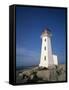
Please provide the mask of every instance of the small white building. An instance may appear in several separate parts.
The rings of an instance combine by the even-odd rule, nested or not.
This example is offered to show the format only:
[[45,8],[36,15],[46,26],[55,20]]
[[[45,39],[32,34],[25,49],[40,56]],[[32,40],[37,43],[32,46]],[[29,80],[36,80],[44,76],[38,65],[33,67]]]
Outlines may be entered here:
[[58,65],[58,61],[57,56],[52,54],[52,50],[51,39],[52,34],[51,33],[48,29],[45,29],[41,36],[42,40],[41,52],[40,61],[39,67],[44,67],[48,68],[50,66],[54,65]]

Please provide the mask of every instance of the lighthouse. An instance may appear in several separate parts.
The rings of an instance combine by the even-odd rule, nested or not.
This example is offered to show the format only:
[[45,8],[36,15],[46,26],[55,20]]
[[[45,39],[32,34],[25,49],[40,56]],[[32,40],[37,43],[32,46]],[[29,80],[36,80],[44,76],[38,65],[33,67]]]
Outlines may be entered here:
[[51,32],[47,27],[42,33],[41,37],[42,41],[41,49],[40,62],[39,66],[41,67],[45,67],[48,68],[49,66],[58,65],[58,63],[57,56],[52,54],[52,42],[51,44],[52,33]]

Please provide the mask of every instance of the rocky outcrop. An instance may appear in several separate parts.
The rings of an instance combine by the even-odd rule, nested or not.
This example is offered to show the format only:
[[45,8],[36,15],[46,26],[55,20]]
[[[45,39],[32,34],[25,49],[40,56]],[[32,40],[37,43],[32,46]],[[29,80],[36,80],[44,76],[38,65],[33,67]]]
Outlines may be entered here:
[[59,65],[57,66],[47,68],[49,69],[46,68],[38,67],[30,69],[20,72],[18,71],[17,77],[17,81],[20,81],[24,83],[33,82],[49,82],[54,81],[52,82],[57,81],[65,81],[66,79],[66,72],[65,65]]

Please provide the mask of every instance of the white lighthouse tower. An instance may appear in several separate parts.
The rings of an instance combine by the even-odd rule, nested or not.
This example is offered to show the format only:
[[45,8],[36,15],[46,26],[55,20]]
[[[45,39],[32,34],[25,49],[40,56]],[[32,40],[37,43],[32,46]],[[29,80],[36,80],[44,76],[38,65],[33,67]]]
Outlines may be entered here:
[[42,37],[42,42],[41,51],[40,62],[39,66],[48,68],[50,66],[54,65],[54,61],[52,51],[51,38],[52,35],[49,29],[47,27],[44,31],[43,33],[42,31],[41,39]]

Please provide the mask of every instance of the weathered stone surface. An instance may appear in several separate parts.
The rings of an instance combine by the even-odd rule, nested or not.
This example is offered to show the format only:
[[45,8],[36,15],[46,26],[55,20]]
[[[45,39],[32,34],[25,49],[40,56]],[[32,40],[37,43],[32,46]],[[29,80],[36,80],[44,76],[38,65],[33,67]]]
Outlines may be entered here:
[[17,80],[21,80],[22,83],[22,81],[25,82],[41,82],[54,81],[65,81],[66,79],[66,70],[65,65],[58,65],[57,67],[55,66],[56,67],[51,67],[47,69],[48,68],[44,68],[40,67],[42,68],[38,67],[34,68],[22,71],[23,72],[19,71],[21,72],[18,71],[16,77]]
[[43,71],[38,71],[37,73],[37,77],[44,79],[42,80],[47,80],[48,82],[50,74],[49,70],[41,70]]

